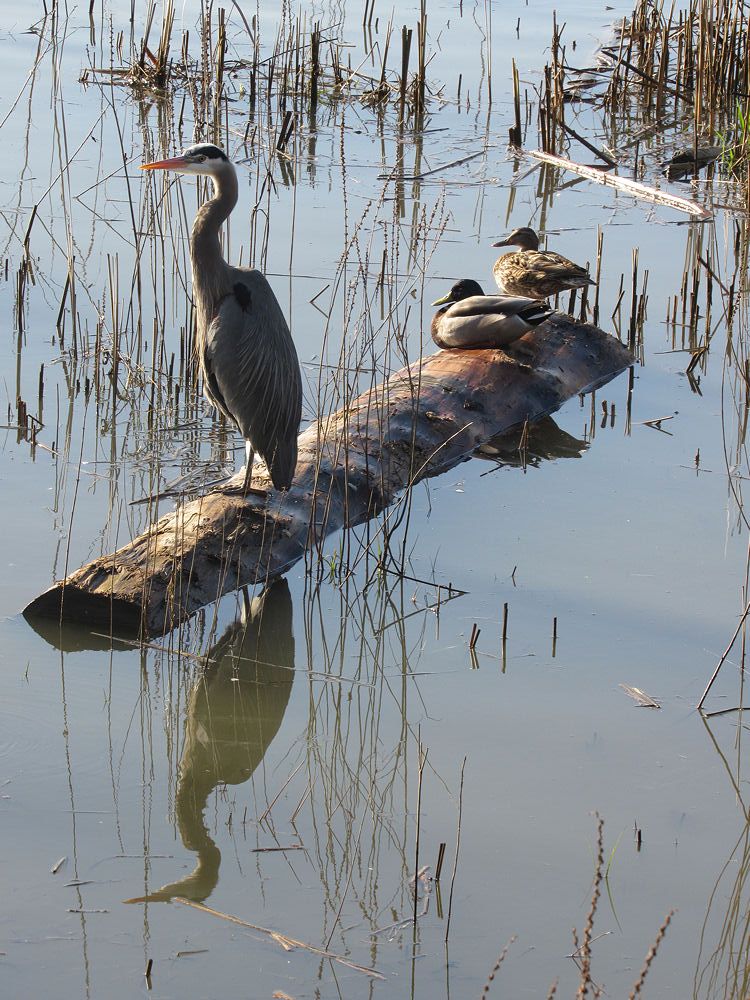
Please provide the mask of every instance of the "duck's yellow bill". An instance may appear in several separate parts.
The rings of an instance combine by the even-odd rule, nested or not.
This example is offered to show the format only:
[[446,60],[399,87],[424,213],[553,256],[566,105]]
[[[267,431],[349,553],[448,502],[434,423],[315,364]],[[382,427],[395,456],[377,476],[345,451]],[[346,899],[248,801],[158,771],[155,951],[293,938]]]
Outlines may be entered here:
[[445,295],[432,303],[431,304],[433,307],[449,303],[453,301],[451,291]]

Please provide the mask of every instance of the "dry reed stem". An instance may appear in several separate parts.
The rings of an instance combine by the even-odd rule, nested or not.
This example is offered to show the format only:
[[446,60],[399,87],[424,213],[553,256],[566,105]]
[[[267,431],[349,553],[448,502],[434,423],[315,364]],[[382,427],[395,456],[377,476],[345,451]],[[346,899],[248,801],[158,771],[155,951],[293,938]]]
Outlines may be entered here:
[[182,897],[175,897],[173,901],[182,904],[216,917],[263,934],[268,936],[287,951],[299,948],[331,960],[376,979],[385,980],[385,976],[373,969],[353,962],[343,956],[290,937],[281,933],[246,921],[234,916]]
[[424,769],[429,751],[423,748],[420,735],[418,735],[418,770],[416,826],[415,833],[415,863],[414,886],[413,926],[416,933],[418,910],[419,866],[421,823],[422,794]]
[[463,793],[465,767],[467,758],[464,757],[461,768],[460,776],[459,799],[457,825],[456,845],[449,894],[449,901],[445,937],[445,942],[447,943],[449,936],[452,911],[452,902],[459,855],[462,823]]
[[658,951],[659,947],[674,914],[675,910],[670,910],[658,931],[653,943],[650,948],[646,957],[638,979],[629,995],[629,1000],[635,1000],[636,996],[640,996],[643,985],[648,974],[652,963]]
[[724,663],[729,655],[740,632],[750,612],[750,601],[748,601],[735,631],[711,676],[697,705],[697,709],[701,710],[704,703]]
[[[597,823],[597,852],[593,886],[589,910],[583,932],[583,939],[580,946],[581,962],[580,981],[576,996],[580,998],[586,997],[590,986],[594,987],[591,977],[591,941],[595,916],[598,904],[603,873],[604,858],[603,849],[603,819],[596,813]],[[577,936],[574,930],[574,940],[577,946]]]
[[501,966],[507,954],[510,947],[517,939],[516,935],[513,935],[502,949],[488,977],[481,994],[480,1000],[486,1000],[495,977]]

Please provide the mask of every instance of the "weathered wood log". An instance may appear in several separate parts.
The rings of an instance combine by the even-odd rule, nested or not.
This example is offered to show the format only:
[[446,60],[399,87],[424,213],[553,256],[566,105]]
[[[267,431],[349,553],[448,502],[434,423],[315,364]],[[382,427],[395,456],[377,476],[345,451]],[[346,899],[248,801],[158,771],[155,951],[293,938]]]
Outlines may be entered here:
[[599,329],[558,314],[520,340],[513,353],[487,349],[443,351],[418,361],[356,399],[347,407],[307,428],[300,436],[298,464],[293,487],[282,496],[274,492],[262,465],[252,482],[268,488],[268,498],[241,495],[242,473],[200,498],[181,504],[128,544],[85,565],[32,601],[24,614],[86,623],[119,634],[157,635],[171,630],[200,608],[231,591],[282,574],[301,558],[306,547],[345,525],[358,524],[390,505],[397,493],[424,478],[452,468],[494,435],[557,410],[565,400],[610,380],[634,361],[624,345]]

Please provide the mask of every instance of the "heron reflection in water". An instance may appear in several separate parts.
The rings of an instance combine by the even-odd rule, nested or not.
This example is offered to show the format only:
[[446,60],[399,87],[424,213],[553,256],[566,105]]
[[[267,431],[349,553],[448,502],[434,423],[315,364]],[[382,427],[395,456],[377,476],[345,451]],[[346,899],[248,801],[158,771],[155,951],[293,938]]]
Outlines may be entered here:
[[129,903],[169,901],[177,895],[199,903],[208,898],[218,883],[221,855],[203,818],[210,794],[220,785],[239,785],[248,781],[262,760],[280,726],[289,700],[294,676],[294,642],[292,628],[292,600],[286,580],[281,579],[250,604],[244,621],[235,622],[209,653],[212,661],[192,687],[187,710],[184,748],[180,764],[175,803],[177,824],[184,847],[199,856],[193,872],[142,897],[125,900]]

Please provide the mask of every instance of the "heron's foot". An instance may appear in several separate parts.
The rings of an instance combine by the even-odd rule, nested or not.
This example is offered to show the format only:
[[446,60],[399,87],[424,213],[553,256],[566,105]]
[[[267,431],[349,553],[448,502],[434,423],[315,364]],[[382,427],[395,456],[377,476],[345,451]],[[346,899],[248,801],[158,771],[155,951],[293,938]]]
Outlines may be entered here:
[[244,496],[252,495],[264,497],[267,497],[268,491],[264,489],[252,488],[252,473],[253,463],[251,454],[248,459],[244,472],[245,472],[242,490]]
[[252,487],[248,482],[244,481],[240,484],[227,485],[227,481],[225,480],[212,491],[226,495],[238,494],[244,496],[253,496],[265,499],[268,497],[268,491],[264,489],[256,487]]
[[206,490],[210,492],[216,492],[221,490],[222,485],[228,482],[231,477],[230,475],[225,475],[223,476],[200,484],[200,490]]
[[229,486],[229,487],[220,488],[220,492],[231,494],[238,494],[244,496],[254,496],[264,498],[268,498],[268,490],[257,487],[250,486],[249,484],[243,482],[242,484]]
[[242,494],[245,496],[256,496],[264,498],[268,498],[268,491],[264,489],[253,487],[247,485],[242,487]]

